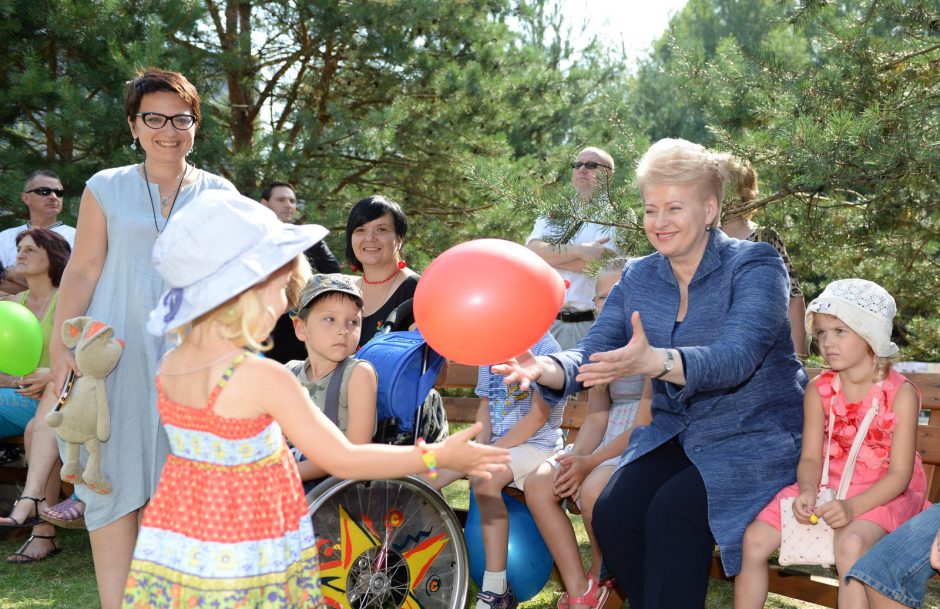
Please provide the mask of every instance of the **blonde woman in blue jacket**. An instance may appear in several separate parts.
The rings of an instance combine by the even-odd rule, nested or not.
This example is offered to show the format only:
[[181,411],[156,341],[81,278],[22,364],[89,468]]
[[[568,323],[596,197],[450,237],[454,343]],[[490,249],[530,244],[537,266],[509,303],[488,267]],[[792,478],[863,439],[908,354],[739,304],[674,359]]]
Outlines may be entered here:
[[704,606],[713,546],[719,544],[725,572],[732,577],[740,571],[742,536],[748,523],[779,489],[793,481],[801,443],[802,397],[807,377],[795,354],[787,315],[788,279],[782,259],[770,245],[730,239],[717,228],[726,183],[747,182],[753,168],[728,155],[715,153],[685,140],[665,139],[654,144],[639,161],[636,178],[644,206],[643,227],[655,253],[628,264],[596,323],[576,348],[550,356],[532,357],[527,354],[493,368],[511,382],[538,382],[547,395],[552,388],[565,395],[627,375],[642,374],[653,377],[652,424],[635,430],[620,465],[596,503],[593,515],[594,528],[605,562],[635,609]]

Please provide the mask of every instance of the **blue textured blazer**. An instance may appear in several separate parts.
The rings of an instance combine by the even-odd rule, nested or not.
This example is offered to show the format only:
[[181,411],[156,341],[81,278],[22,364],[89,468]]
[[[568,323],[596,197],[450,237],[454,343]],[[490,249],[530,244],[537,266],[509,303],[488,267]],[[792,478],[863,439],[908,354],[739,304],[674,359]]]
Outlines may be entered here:
[[635,430],[620,464],[630,463],[675,437],[703,476],[708,496],[709,526],[720,548],[725,572],[730,576],[740,572],[743,531],[756,515],[783,486],[794,482],[801,444],[803,392],[807,382],[806,372],[795,356],[788,318],[788,276],[781,257],[770,245],[728,238],[721,230],[713,230],[701,261],[688,287],[688,309],[683,322],[676,324],[680,293],[668,259],[658,252],[632,262],[625,269],[618,284],[612,290],[597,322],[576,348],[552,356],[564,367],[566,380],[562,393],[571,394],[583,388],[575,379],[579,367],[592,354],[622,347],[632,338],[631,313],[638,310],[651,346],[681,350],[686,380],[685,386],[653,380],[652,425]]

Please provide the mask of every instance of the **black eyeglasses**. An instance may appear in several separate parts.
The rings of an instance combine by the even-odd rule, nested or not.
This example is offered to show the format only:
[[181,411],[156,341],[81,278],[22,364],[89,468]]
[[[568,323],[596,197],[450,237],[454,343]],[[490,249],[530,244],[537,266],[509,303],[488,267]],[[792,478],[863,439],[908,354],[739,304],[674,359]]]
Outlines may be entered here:
[[179,130],[189,130],[196,122],[196,117],[190,114],[180,114],[172,116],[168,116],[154,112],[143,112],[135,115],[140,116],[146,126],[153,129],[160,129],[164,127],[168,121],[172,121],[173,126]]
[[579,169],[582,167],[586,167],[587,169],[594,170],[600,167],[610,169],[610,167],[601,163],[596,162],[592,161],[586,162],[575,162],[571,164],[571,168],[575,170]]
[[64,196],[64,189],[57,189],[46,187],[37,187],[24,192],[30,193],[34,193],[40,196],[47,196],[53,193],[56,197],[61,198]]

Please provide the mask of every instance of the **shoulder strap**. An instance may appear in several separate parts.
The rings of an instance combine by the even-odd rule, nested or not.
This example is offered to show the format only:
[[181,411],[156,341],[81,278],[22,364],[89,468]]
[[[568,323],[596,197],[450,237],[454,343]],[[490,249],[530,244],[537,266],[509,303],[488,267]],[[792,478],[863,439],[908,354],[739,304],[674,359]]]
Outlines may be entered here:
[[854,471],[857,456],[872,421],[879,409],[878,397],[881,393],[882,383],[880,380],[873,388],[872,393],[874,393],[870,407],[859,427],[849,454],[836,497],[836,499],[844,499],[847,493]]
[[833,393],[829,401],[828,424],[827,444],[820,486],[827,486],[829,478],[829,466],[832,435],[834,428],[833,404],[841,388],[841,379],[838,373],[836,373],[832,383],[832,387]]
[[229,366],[224,372],[209,396],[206,407],[211,409],[218,397],[218,396],[232,376],[235,370],[245,359],[248,354],[248,351],[243,351],[234,358]]
[[338,363],[332,374],[327,388],[324,407],[324,413],[334,424],[338,424],[338,414],[340,397],[340,393],[343,377],[343,371],[350,362],[352,358],[348,357]]

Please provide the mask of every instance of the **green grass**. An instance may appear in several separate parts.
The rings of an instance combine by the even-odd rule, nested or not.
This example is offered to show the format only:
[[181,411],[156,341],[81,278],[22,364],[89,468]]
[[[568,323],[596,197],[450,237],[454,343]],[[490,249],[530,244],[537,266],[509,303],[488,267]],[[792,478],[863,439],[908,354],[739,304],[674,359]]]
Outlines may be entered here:
[[[60,542],[63,551],[51,558],[34,564],[15,565],[0,562],[0,606],[4,609],[93,609],[99,606],[89,543],[86,532],[59,530]],[[730,609],[733,605],[733,589],[730,583],[712,579],[706,603],[706,609]],[[553,578],[538,595],[523,604],[525,609],[555,609],[555,602],[562,589]],[[466,508],[469,500],[466,482],[458,482],[445,489],[445,497],[452,506]],[[777,609],[813,609],[819,606],[771,595],[766,607]],[[927,609],[940,609],[940,582],[933,580],[923,607]],[[588,542],[580,517],[572,517],[584,560],[589,558]],[[26,538],[22,536],[0,540],[0,556],[5,557],[17,549]],[[466,609],[472,609],[475,605],[476,587],[471,583]],[[7,513],[4,505],[1,513]]]
[[[59,530],[59,541],[62,551],[46,560],[30,564],[18,564],[0,563],[0,607],[7,609],[71,609],[99,607],[97,591],[88,537],[85,531]],[[0,555],[4,558],[16,550],[25,540],[25,536],[8,538],[0,542]]]

